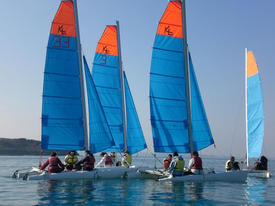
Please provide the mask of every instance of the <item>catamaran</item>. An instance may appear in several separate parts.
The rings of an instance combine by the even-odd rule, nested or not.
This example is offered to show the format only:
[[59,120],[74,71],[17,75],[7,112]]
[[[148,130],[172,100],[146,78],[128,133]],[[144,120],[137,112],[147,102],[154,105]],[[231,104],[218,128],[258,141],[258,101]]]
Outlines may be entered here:
[[[258,67],[254,56],[252,51],[248,51],[245,49],[245,93],[245,108],[246,130],[246,156],[247,168],[251,167],[249,163],[250,158],[259,158],[261,154],[264,136],[264,109],[262,93],[261,85]],[[270,172],[266,170],[262,170],[248,169],[249,173],[249,176],[253,176],[269,178],[271,176]]]
[[[215,143],[214,142],[203,104],[198,85],[190,53],[188,49],[187,41],[185,4],[185,0],[171,0],[168,5],[159,23],[153,48],[150,77],[150,106],[154,148],[155,152],[168,153],[176,152],[193,154],[193,151],[199,151]],[[171,176],[159,180],[161,181],[232,181],[241,182],[246,180],[247,172],[243,171],[237,171],[235,172],[212,173],[200,175],[188,175],[175,177]]]
[[114,139],[115,145],[107,150],[111,152],[123,152],[127,150],[130,154],[134,154],[147,148],[147,147],[139,120],[129,86],[125,73],[123,70],[122,65],[120,33],[119,23],[117,20],[116,25],[107,25],[98,43],[92,69],[92,76],[104,111],[107,119],[108,124],[111,130],[112,135]]
[[[95,85],[86,61],[84,57],[85,82],[84,77],[78,21],[77,6],[76,0],[62,0],[60,6],[52,23],[48,44],[44,77],[42,108],[42,123],[41,148],[44,150],[68,151],[66,150],[89,150],[94,153],[105,151],[112,147],[118,145],[114,140],[110,127],[107,121],[108,114],[104,111]],[[22,173],[17,172],[16,176],[31,180],[50,179],[116,178],[126,177],[137,174],[137,168],[133,167],[111,167],[107,168],[97,168],[91,171],[75,171],[56,173],[48,173],[35,168],[28,172]],[[133,115],[133,102],[125,76],[126,99],[128,102],[127,107],[129,111],[130,117],[133,121],[137,121]],[[139,143],[129,148],[132,153],[140,150]],[[85,93],[88,97],[88,111],[89,109],[88,120],[86,114]],[[133,122],[129,121],[129,126],[133,126]],[[143,145],[143,149],[146,145],[144,141]],[[86,94],[84,84],[86,84]]]

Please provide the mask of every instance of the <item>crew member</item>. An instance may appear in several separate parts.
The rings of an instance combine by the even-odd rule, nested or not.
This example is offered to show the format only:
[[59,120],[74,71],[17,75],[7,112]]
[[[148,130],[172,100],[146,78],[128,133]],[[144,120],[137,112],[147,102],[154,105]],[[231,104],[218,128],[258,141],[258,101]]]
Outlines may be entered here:
[[130,167],[132,162],[132,157],[128,151],[126,150],[124,153],[124,154],[122,158],[122,166],[126,167]]
[[109,167],[113,165],[112,158],[105,152],[103,152],[99,155],[103,158],[97,163],[96,167],[98,167],[102,166],[103,163],[104,165],[104,167]]
[[44,170],[49,164],[49,167],[48,172],[51,173],[58,173],[63,171],[65,167],[58,157],[57,158],[57,154],[56,152],[52,152],[51,155],[50,159],[49,157],[48,159],[40,168],[40,170]]
[[170,154],[169,153],[166,159],[165,158],[163,162],[164,166],[164,169],[167,170],[169,169],[170,164],[172,160],[172,155]]
[[76,164],[78,160],[78,159],[76,151],[70,151],[65,157],[64,161],[66,166],[66,169],[69,170],[76,169]]
[[233,170],[240,170],[239,164],[236,160],[235,162],[235,158],[236,157],[232,156],[231,155],[230,160],[227,161],[225,165],[225,169],[228,171]]
[[180,176],[184,175],[184,167],[185,163],[183,157],[178,155],[177,151],[176,153],[175,151],[173,154],[173,159],[168,170],[168,172],[172,173],[173,176]]
[[190,159],[188,167],[190,171],[191,170],[192,173],[197,175],[198,174],[203,174],[202,160],[201,159],[199,156],[198,152],[196,151],[193,152],[193,157]]
[[[94,158],[93,154],[91,154],[89,150],[86,150],[85,153],[85,158],[81,160],[76,164],[76,168],[80,168],[79,169],[83,168],[83,170],[85,170],[90,171],[94,169],[95,158]],[[84,166],[81,166],[82,165]]]

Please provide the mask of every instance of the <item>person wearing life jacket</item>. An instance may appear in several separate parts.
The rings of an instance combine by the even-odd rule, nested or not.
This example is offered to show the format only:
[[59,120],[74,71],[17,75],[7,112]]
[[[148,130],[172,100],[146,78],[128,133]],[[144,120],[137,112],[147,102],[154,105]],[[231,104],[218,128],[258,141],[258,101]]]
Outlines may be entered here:
[[166,170],[168,170],[171,162],[172,160],[172,155],[170,154],[169,153],[166,159],[164,159],[163,163],[165,171]]
[[171,162],[170,166],[168,170],[169,173],[172,173],[173,176],[180,176],[184,175],[184,167],[185,163],[183,157],[178,155],[178,154],[179,153],[175,152],[173,154],[173,160]]
[[104,163],[104,167],[108,167],[113,166],[112,158],[105,152],[103,152],[99,155],[103,158],[97,163],[96,168],[99,167],[101,167]]
[[196,151],[194,151],[193,154],[192,158],[190,160],[188,165],[188,169],[191,170],[192,173],[197,175],[199,174],[203,174],[202,160],[201,159],[199,156],[198,152]]
[[78,161],[78,159],[76,151],[70,151],[65,157],[64,161],[66,166],[66,169],[69,170],[76,169],[76,164]]
[[49,157],[48,159],[40,168],[40,170],[44,170],[49,164],[49,167],[48,172],[51,173],[58,173],[63,171],[65,167],[58,157],[57,158],[57,154],[56,152],[52,152],[51,155],[50,159]]
[[236,170],[240,170],[239,164],[236,160],[235,162],[235,158],[236,157],[232,156],[231,155],[230,160],[227,161],[225,165],[226,172],[227,171]]
[[127,149],[124,153],[123,157],[122,158],[122,166],[126,167],[130,167],[132,162],[132,157],[128,151]]
[[114,165],[116,165],[117,162],[116,157],[116,153],[115,152],[111,152],[110,155],[111,158]]
[[260,160],[257,160],[254,164],[254,168],[252,169],[259,170],[267,170],[268,166],[267,165],[268,161],[266,157],[265,156],[261,156]]
[[85,158],[81,160],[76,164],[76,168],[80,169],[83,168],[83,170],[90,171],[94,169],[95,158],[94,158],[93,154],[91,154],[89,150],[86,150],[85,153]]

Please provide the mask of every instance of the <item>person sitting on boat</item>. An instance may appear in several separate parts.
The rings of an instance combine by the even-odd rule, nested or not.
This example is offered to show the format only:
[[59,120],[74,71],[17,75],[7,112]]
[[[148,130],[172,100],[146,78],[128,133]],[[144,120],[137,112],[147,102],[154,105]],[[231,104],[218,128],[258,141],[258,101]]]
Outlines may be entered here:
[[122,160],[122,166],[126,167],[130,167],[132,162],[132,157],[128,151],[126,150],[123,155]]
[[48,172],[51,173],[59,173],[63,171],[65,167],[65,166],[57,156],[57,153],[56,152],[52,152],[51,155],[50,159],[49,157],[48,159],[40,168],[40,170],[44,170],[49,164],[49,167]]
[[254,164],[254,168],[252,169],[259,170],[267,170],[268,166],[268,160],[265,156],[261,156],[260,161],[256,161]]
[[76,168],[76,164],[78,161],[78,159],[76,151],[70,151],[65,157],[64,161],[66,166],[66,169],[69,170],[75,169],[79,169],[80,168]]
[[101,152],[100,156],[103,158],[97,163],[96,168],[99,167],[101,167],[104,163],[104,167],[109,167],[113,165],[112,158],[105,152]]
[[171,162],[170,166],[168,170],[169,173],[172,173],[173,176],[180,176],[184,175],[184,167],[185,163],[183,157],[178,155],[178,154],[179,153],[175,152],[173,154],[173,160]]
[[116,158],[116,153],[115,152],[111,152],[110,155],[111,158],[114,165],[116,165],[116,161],[117,163]]
[[[76,168],[80,168],[79,169],[83,168],[83,170],[90,171],[94,169],[95,158],[94,158],[93,154],[91,154],[89,150],[86,150],[85,153],[85,158],[81,160],[76,164]],[[84,166],[81,166],[82,165]]]
[[188,165],[189,171],[191,170],[192,173],[197,175],[199,174],[203,174],[202,160],[199,156],[198,152],[196,151],[194,151],[193,154],[192,158],[189,160],[189,164]]
[[236,157],[232,156],[231,155],[230,160],[227,161],[225,167],[226,171],[235,170],[240,170],[239,164],[236,160],[235,162],[235,158]]
[[164,169],[167,170],[169,169],[170,164],[172,160],[172,155],[170,154],[168,154],[167,158],[165,158],[163,162],[164,166]]

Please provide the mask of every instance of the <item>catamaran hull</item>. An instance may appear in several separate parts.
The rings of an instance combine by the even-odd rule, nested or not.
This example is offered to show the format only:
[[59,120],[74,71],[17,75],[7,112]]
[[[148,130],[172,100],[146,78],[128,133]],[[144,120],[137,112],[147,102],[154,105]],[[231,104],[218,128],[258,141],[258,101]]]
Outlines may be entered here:
[[171,176],[167,178],[159,179],[159,181],[182,182],[185,182],[190,181],[197,182],[214,181],[233,182],[245,182],[247,178],[248,172],[246,171],[233,171],[231,172],[212,173],[201,175],[188,175],[175,177]]
[[142,170],[144,169],[139,169],[139,172],[144,179],[154,179],[167,178],[170,174],[166,172],[163,171],[165,170],[152,170],[148,169]]
[[56,173],[45,173],[45,172],[39,175],[30,175],[26,178],[29,180],[47,180],[49,179],[54,180],[75,179],[106,179],[125,178],[129,178],[138,177],[139,173],[137,172],[137,168],[114,167],[109,167],[111,168],[98,168],[91,171],[75,171]]
[[248,176],[251,177],[267,178],[270,178],[272,175],[270,171],[264,170],[254,170],[250,169],[252,170],[247,169],[249,170],[245,170],[243,171],[248,171]]

